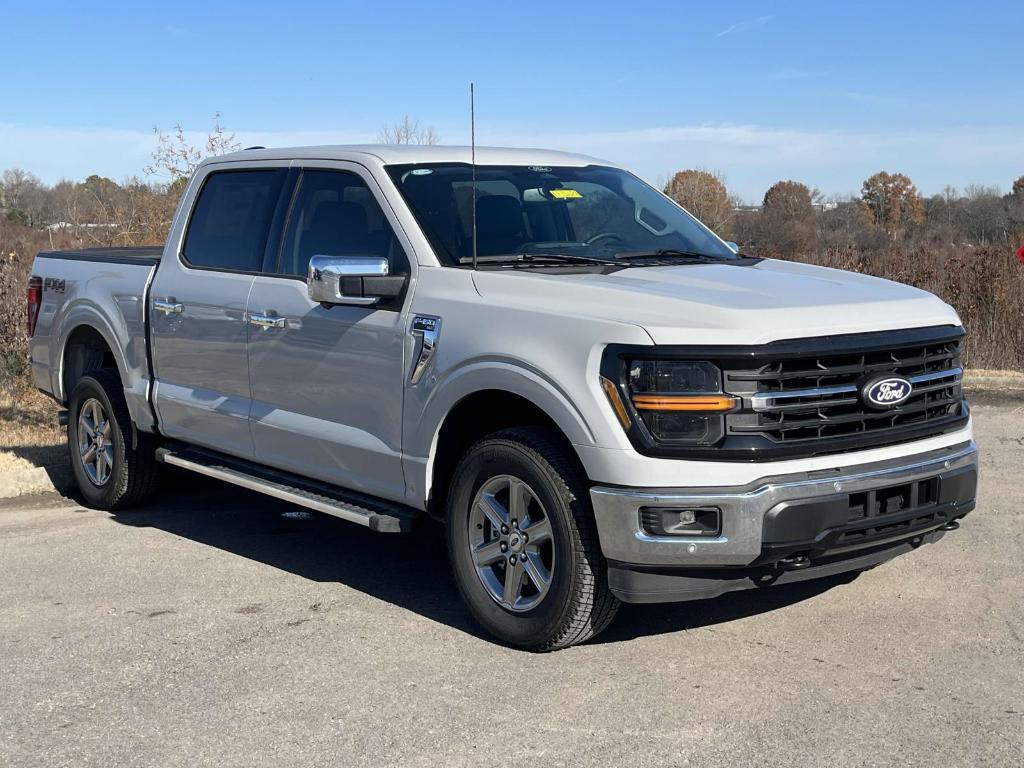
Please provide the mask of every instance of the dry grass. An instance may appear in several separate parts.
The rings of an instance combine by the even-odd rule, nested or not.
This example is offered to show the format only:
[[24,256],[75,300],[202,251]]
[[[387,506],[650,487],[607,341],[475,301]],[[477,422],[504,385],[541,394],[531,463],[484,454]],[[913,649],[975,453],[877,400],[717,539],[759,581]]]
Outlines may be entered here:
[[859,252],[852,249],[828,249],[797,260],[873,275],[918,287],[933,293],[954,307],[966,329],[963,359],[966,368],[1024,371],[1024,269],[1009,248],[922,249],[911,252],[896,244],[890,251],[871,253]]
[[979,369],[968,369],[964,381],[964,387],[970,393],[985,392],[1000,393],[1007,396],[1020,399],[1024,404],[1024,372],[1005,370]]
[[49,466],[65,462],[66,457],[65,430],[57,425],[57,406],[53,401],[32,389],[21,387],[0,388],[0,472],[37,466]]

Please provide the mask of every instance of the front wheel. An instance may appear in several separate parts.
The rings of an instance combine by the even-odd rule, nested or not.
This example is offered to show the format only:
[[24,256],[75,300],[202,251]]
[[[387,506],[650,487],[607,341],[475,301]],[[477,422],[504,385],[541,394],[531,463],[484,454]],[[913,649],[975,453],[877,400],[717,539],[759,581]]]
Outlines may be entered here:
[[570,452],[545,429],[519,428],[496,433],[475,444],[464,456],[456,470],[449,495],[447,514],[449,551],[457,584],[471,612],[485,629],[504,642],[530,650],[549,651],[583,642],[604,629],[614,616],[619,603],[608,589],[606,571],[590,506],[588,484]]

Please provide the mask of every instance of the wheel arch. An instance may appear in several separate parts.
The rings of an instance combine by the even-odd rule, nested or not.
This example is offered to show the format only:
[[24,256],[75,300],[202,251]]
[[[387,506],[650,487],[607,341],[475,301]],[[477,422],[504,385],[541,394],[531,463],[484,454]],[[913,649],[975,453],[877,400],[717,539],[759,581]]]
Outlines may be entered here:
[[[53,363],[50,372],[50,390],[58,402],[66,405],[76,381],[90,370],[108,369],[117,371],[128,404],[128,408],[134,424],[145,431],[153,431],[154,419],[148,400],[150,380],[147,367],[149,354],[146,323],[141,300],[129,297],[112,308],[88,299],[73,301],[54,320],[60,333],[50,337],[49,358]],[[101,351],[87,357],[86,363],[75,363],[75,345]]]
[[125,374],[122,362],[115,351],[119,348],[112,341],[108,331],[103,331],[96,323],[84,321],[71,326],[62,341],[59,352],[60,367],[58,371],[59,399],[66,404],[75,385],[81,377],[94,370],[101,369],[113,369],[117,371],[123,386]]
[[555,440],[564,446],[582,468],[582,464],[573,444],[572,432],[564,428],[565,414],[560,419],[550,413],[546,408],[519,392],[508,389],[490,387],[469,392],[452,404],[435,430],[426,466],[425,488],[426,510],[433,516],[442,518],[451,479],[459,460],[474,443],[488,435],[510,427],[537,426],[547,429]]

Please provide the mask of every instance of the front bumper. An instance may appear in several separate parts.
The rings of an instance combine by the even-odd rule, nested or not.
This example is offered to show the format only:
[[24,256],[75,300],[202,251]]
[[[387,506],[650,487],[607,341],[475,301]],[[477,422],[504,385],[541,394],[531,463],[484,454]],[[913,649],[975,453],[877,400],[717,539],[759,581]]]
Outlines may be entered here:
[[[613,569],[638,571],[666,568],[762,567],[797,558],[817,564],[850,560],[859,553],[887,551],[902,542],[917,540],[967,514],[974,508],[977,479],[977,447],[972,441],[913,456],[851,467],[767,477],[743,487],[727,488],[652,489],[593,487],[591,496],[602,549]],[[721,533],[713,537],[656,536],[644,531],[639,520],[641,507],[718,507],[721,511]]]
[[632,603],[678,602],[716,597],[727,592],[788,584],[868,569],[928,543],[934,543],[943,537],[947,531],[941,528],[866,550],[844,553],[816,561],[810,561],[807,567],[797,570],[787,570],[774,565],[766,565],[750,567],[705,569],[698,568],[650,569],[613,563],[609,568],[609,588],[621,601]]

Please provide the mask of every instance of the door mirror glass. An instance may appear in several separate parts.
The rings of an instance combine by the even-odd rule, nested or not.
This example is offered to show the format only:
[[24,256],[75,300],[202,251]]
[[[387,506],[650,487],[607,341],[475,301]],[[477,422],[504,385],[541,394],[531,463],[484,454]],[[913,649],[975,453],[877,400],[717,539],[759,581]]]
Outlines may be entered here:
[[406,279],[402,276],[390,276],[389,259],[377,256],[337,256],[315,255],[310,258],[307,279],[308,294],[310,299],[323,305],[339,305],[372,306],[381,299],[398,297],[401,293]]

